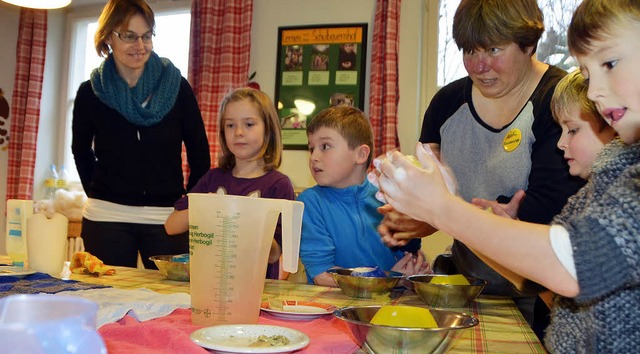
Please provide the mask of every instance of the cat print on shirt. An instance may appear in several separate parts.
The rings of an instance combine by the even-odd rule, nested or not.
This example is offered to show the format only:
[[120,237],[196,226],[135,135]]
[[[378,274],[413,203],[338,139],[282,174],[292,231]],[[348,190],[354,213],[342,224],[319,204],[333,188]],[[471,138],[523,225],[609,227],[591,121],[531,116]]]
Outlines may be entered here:
[[[260,195],[260,190],[256,190],[252,192],[251,192],[246,196],[251,197],[253,197],[260,198],[261,194]],[[226,189],[223,187],[221,186],[217,188],[216,194],[223,195],[227,195]]]

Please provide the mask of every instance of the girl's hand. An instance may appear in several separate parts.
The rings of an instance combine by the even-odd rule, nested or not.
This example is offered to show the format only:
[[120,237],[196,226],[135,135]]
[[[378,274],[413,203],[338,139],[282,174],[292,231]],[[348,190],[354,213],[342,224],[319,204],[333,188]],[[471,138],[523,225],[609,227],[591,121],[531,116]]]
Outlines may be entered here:
[[[436,227],[435,221],[437,213],[452,196],[449,188],[454,189],[454,184],[451,176],[439,162],[429,146],[418,143],[416,147],[416,155],[423,168],[418,167],[398,152],[389,153],[385,160],[375,159],[373,164],[381,173],[378,178],[380,189],[388,203],[397,210],[415,219],[424,221]],[[449,182],[448,187],[441,171],[447,173]]]

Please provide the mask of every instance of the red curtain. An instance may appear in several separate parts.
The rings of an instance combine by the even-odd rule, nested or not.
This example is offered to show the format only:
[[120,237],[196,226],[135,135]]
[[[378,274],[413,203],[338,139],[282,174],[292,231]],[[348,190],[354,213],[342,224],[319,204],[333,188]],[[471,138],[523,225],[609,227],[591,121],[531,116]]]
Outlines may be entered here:
[[47,10],[23,9],[20,14],[16,61],[16,68],[10,118],[10,138],[8,150],[7,193],[7,199],[32,199],[36,153],[36,147],[39,123],[43,76],[46,50],[47,20]]
[[398,72],[399,28],[401,0],[376,0],[376,6],[372,50],[370,85],[370,102],[369,113],[374,135],[374,156],[378,156],[387,151],[399,147],[399,140],[397,132],[397,108],[399,99]]
[[220,150],[217,135],[218,128],[217,123],[219,106],[222,99],[231,89],[247,85],[251,43],[251,24],[253,5],[253,0],[193,0],[191,14],[191,37],[189,59],[189,79],[199,103],[209,140],[211,159],[213,164],[217,164],[217,155]]

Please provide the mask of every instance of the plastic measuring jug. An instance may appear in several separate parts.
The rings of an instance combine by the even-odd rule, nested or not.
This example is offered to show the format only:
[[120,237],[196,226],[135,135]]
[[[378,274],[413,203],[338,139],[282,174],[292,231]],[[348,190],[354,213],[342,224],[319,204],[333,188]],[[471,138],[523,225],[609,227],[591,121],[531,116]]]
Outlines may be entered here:
[[98,308],[98,304],[89,300],[77,297],[45,294],[31,294],[27,295],[13,295],[0,299],[0,346],[2,353],[13,354],[39,354],[86,353],[107,353],[106,348],[102,339],[96,330],[96,319]]
[[268,257],[278,218],[281,214],[282,236],[282,268],[288,272],[296,272],[298,267],[298,258],[302,217],[304,206],[301,202],[277,199],[211,194],[189,193],[189,222],[190,276],[192,323],[196,325],[239,324],[257,323],[267,267]]

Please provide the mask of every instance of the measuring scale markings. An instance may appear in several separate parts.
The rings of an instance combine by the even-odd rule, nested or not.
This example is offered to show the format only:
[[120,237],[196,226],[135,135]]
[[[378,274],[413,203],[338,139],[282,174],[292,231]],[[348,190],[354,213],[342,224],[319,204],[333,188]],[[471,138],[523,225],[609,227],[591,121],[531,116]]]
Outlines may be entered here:
[[236,268],[234,264],[237,260],[237,241],[238,237],[237,232],[239,228],[238,222],[240,217],[239,213],[234,213],[226,215],[218,210],[217,215],[219,222],[218,227],[222,229],[222,233],[218,239],[222,247],[220,247],[221,253],[216,255],[218,260],[218,277],[220,278],[217,296],[218,304],[215,314],[217,318],[224,320],[226,316],[231,315],[230,310],[226,307],[232,300],[235,291],[232,280],[236,278],[233,272]]

